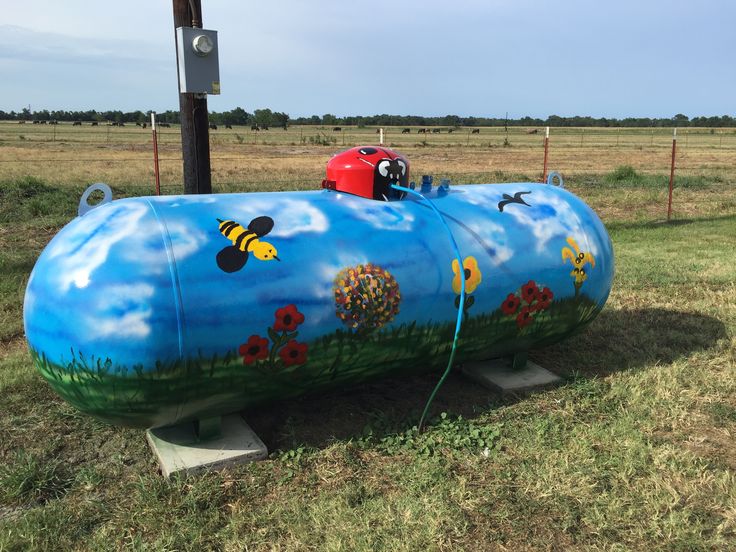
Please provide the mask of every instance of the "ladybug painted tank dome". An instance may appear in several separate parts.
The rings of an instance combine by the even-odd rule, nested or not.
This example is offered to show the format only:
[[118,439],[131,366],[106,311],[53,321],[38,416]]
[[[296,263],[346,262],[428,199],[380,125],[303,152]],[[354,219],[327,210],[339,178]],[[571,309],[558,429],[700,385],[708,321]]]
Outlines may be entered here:
[[326,179],[323,183],[323,187],[372,199],[381,200],[397,199],[401,197],[401,193],[392,188],[391,184],[397,184],[406,188],[409,181],[409,162],[404,156],[390,149],[380,146],[358,146],[334,155],[327,164],[327,172]]

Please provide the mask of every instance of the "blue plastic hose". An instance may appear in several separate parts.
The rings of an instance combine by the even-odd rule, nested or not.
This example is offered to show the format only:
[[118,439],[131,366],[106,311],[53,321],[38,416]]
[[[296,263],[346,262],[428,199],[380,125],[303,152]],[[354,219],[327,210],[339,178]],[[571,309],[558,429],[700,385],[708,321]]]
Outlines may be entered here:
[[394,184],[392,184],[392,188],[396,190],[414,195],[426,201],[438,217],[446,230],[451,242],[457,258],[460,274],[461,287],[460,300],[458,308],[458,314],[451,352],[447,366],[442,376],[432,392],[427,402],[419,422],[418,428],[419,432],[423,431],[424,424],[431,405],[437,393],[449,374],[453,365],[462,324],[466,293],[466,284],[464,274],[463,260],[458,246],[450,229],[442,215],[431,200],[415,190]]

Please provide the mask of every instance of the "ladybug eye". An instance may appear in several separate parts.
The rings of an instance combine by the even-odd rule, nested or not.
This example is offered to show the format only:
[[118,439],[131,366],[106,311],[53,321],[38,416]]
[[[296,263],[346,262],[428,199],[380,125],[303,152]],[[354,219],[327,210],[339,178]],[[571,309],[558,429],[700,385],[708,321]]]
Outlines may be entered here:
[[381,174],[381,176],[386,177],[388,174],[389,169],[390,165],[390,161],[388,160],[382,160],[377,166],[379,174]]
[[401,174],[402,176],[406,174],[406,165],[403,160],[399,159],[397,159],[397,162],[400,168]]

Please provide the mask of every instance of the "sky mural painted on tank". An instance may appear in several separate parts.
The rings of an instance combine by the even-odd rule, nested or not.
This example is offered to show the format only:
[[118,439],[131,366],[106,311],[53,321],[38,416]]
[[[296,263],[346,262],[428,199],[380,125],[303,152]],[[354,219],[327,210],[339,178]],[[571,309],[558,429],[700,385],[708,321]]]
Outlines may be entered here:
[[[453,320],[457,314],[451,282],[454,254],[447,235],[435,214],[419,201],[379,202],[331,192],[285,192],[125,199],[95,209],[64,228],[43,253],[29,283],[25,307],[26,321],[30,323],[29,339],[43,341],[45,352],[70,360],[70,342],[87,356],[111,357],[117,363],[132,367],[141,358],[223,354],[273,323],[274,310],[293,303],[305,317],[299,339],[304,342],[345,327],[336,314],[333,288],[336,275],[345,268],[372,262],[395,277],[401,292],[400,310],[391,324]],[[602,304],[610,287],[611,266],[605,267],[611,246],[600,221],[578,198],[562,190],[535,184],[455,186],[447,197],[433,199],[443,212],[465,258],[474,257],[484,278],[474,293],[473,313],[497,310],[504,298],[532,278],[553,290],[556,297],[574,296],[575,290],[560,253],[570,235],[599,262],[600,269],[591,271],[585,290]],[[280,260],[261,260],[251,254],[243,269],[228,274],[217,267],[216,254],[232,243],[220,232],[218,219],[235,221],[246,227],[253,218],[271,216],[275,225],[262,239],[276,247]],[[508,205],[502,214],[496,207],[502,193],[531,189],[527,205]],[[171,281],[178,281],[181,293],[175,293]],[[161,233],[162,222],[169,234]]]

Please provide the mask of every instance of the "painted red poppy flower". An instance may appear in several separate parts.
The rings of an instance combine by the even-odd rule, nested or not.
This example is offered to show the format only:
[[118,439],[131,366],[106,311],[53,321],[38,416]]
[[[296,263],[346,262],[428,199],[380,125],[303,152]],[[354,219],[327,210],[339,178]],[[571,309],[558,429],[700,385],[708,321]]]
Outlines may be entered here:
[[252,335],[245,344],[242,344],[239,348],[239,353],[243,358],[243,364],[251,364],[257,360],[262,360],[268,357],[268,347],[269,343],[268,340],[257,335]]
[[294,339],[288,341],[286,345],[278,352],[285,366],[300,365],[305,363],[307,359],[307,353],[308,345],[305,343],[299,343]]
[[537,302],[534,306],[534,310],[539,311],[544,310],[548,308],[554,296],[553,292],[547,287],[545,287],[541,290],[537,292]]
[[516,319],[517,325],[520,329],[525,327],[530,324],[534,321],[531,308],[528,306],[524,306],[521,310]]
[[504,314],[509,315],[513,315],[517,310],[521,302],[519,298],[514,294],[509,294],[506,299],[502,302],[501,308]]
[[527,284],[524,284],[521,288],[521,294],[522,298],[526,303],[530,304],[537,298],[538,288],[534,281],[530,280]]
[[278,309],[275,311],[276,319],[273,328],[276,331],[285,331],[290,332],[295,330],[297,326],[304,322],[304,315],[298,311],[294,303]]

